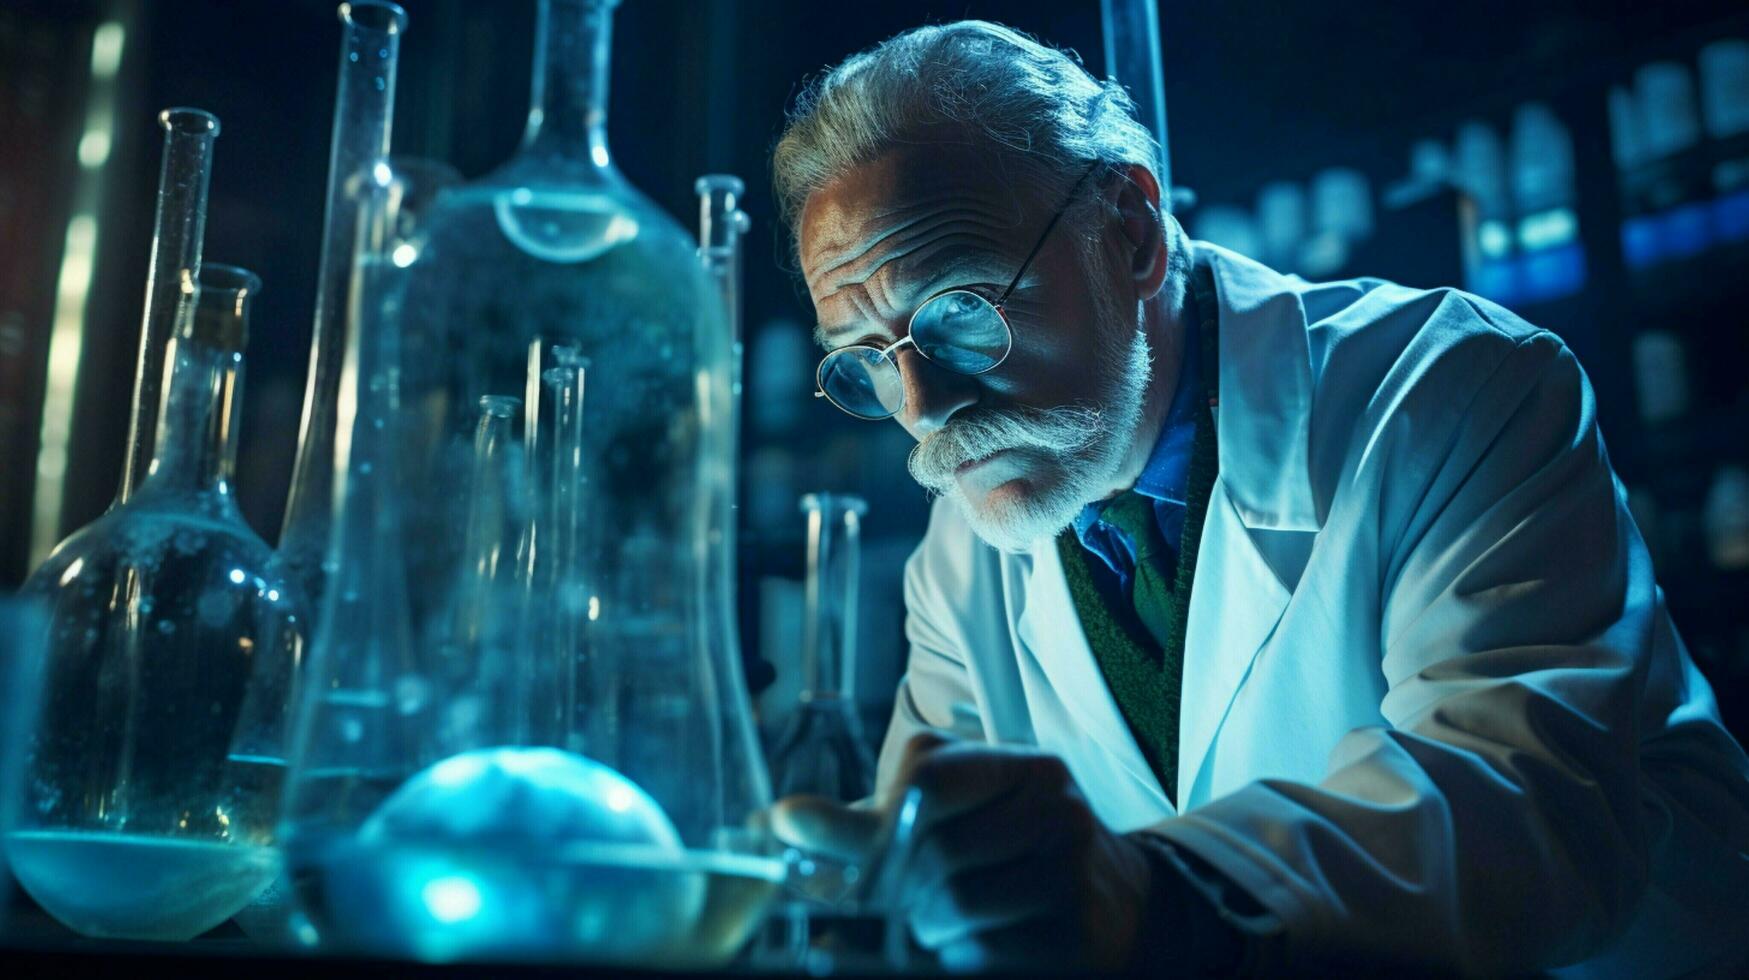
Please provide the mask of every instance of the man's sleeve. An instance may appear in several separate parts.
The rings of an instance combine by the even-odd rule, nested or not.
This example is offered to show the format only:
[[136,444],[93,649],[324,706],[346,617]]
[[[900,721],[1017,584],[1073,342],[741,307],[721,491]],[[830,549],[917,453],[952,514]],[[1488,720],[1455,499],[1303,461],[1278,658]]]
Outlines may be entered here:
[[1619,499],[1596,425],[1591,391],[1572,355],[1550,334],[1518,338],[1491,333],[1476,342],[1499,348],[1496,366],[1471,399],[1451,401],[1445,411],[1463,413],[1448,454],[1417,476],[1426,489],[1403,522],[1381,535],[1381,667],[1390,688],[1382,706],[1390,726],[1355,730],[1340,741],[1320,784],[1262,780],[1152,829],[1229,878],[1269,911],[1280,927],[1258,941],[1250,963],[1266,972],[1359,962],[1499,975],[1582,959],[1621,927],[1647,882],[1648,850],[1639,812],[1635,713],[1649,655],[1656,599],[1649,563]]

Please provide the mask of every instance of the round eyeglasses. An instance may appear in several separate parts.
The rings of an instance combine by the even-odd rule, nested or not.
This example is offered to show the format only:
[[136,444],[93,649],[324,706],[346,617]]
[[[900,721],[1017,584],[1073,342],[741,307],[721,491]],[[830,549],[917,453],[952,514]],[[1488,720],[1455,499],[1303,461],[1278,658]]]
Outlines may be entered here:
[[912,313],[905,337],[885,347],[858,344],[832,350],[818,363],[816,397],[824,397],[843,411],[860,418],[874,421],[891,417],[901,411],[905,403],[904,380],[897,364],[898,353],[908,345],[933,364],[960,375],[980,375],[1001,365],[1012,349],[1013,333],[1004,306],[1084,182],[1100,164],[1095,160],[1076,182],[1003,293],[994,301],[970,289],[954,288],[931,295]]

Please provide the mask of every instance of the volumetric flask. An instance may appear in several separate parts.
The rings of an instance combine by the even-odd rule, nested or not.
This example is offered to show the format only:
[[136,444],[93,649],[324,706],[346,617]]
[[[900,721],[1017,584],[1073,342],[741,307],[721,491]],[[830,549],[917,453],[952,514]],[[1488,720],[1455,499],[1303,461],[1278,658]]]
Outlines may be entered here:
[[24,593],[44,603],[50,627],[40,712],[29,747],[23,810],[5,845],[18,881],[47,912],[77,932],[100,937],[183,941],[220,924],[249,902],[278,873],[273,834],[284,776],[284,720],[304,642],[301,601],[270,569],[270,550],[242,519],[231,490],[248,307],[260,284],[247,270],[208,264],[166,357],[169,369],[150,469],[128,500],[64,541],[26,583]]

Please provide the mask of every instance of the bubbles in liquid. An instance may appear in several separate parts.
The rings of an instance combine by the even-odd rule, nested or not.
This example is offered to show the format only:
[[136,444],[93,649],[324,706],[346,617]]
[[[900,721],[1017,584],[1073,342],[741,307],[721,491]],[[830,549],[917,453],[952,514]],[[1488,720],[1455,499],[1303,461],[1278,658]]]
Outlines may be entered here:
[[524,187],[497,194],[492,202],[500,230],[519,250],[545,261],[564,264],[587,262],[637,237],[639,230],[638,220],[620,208],[614,198],[602,194],[567,191],[535,190]]

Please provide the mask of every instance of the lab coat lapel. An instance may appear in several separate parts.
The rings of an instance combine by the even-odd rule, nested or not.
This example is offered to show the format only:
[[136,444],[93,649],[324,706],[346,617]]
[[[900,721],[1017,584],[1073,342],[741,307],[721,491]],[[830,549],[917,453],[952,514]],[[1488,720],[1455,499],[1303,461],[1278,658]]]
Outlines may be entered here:
[[1211,749],[1254,662],[1276,628],[1291,597],[1291,589],[1259,551],[1253,533],[1316,532],[1323,524],[1312,490],[1309,465],[1310,411],[1314,384],[1306,315],[1296,281],[1220,248],[1198,242],[1196,248],[1211,270],[1218,307],[1219,387],[1216,415],[1219,440],[1219,470],[1205,519],[1188,612],[1180,720],[1180,748],[1177,798],[1185,809],[1207,801],[1206,765]]
[[1313,378],[1306,316],[1297,281],[1220,248],[1198,242],[1198,253],[1207,250],[1219,307],[1219,406],[1217,419],[1221,475],[1234,509],[1249,528],[1314,532],[1323,524],[1312,493],[1309,459]]
[[1026,590],[1027,602],[1016,623],[1016,636],[1025,650],[1031,654],[1050,683],[1051,690],[1090,738],[1106,752],[1133,778],[1136,792],[1124,795],[1142,809],[1156,808],[1155,819],[1175,812],[1146,762],[1114,700],[1084,634],[1069,589],[1054,539],[1045,539],[1032,548]]
[[1235,699],[1258,656],[1282,617],[1291,595],[1256,548],[1224,482],[1218,479],[1212,491],[1194,576],[1187,622],[1180,716],[1178,798],[1185,809],[1207,802],[1207,785],[1201,779],[1208,755]]

